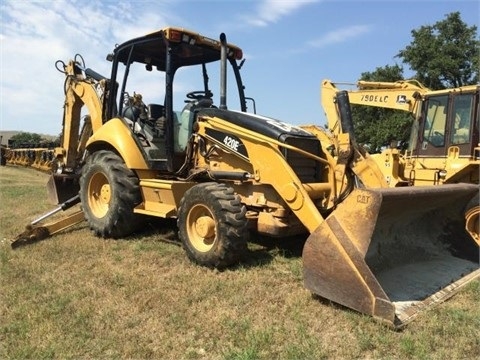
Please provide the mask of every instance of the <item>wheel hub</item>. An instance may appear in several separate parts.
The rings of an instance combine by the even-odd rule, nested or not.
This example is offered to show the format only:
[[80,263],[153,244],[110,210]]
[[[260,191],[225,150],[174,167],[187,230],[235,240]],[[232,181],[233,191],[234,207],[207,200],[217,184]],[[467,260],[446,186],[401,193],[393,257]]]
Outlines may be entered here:
[[99,199],[99,200],[105,204],[109,204],[111,196],[110,187],[110,185],[109,184],[105,184],[103,185],[102,186],[100,190]]
[[198,235],[203,238],[209,238],[215,235],[215,223],[213,219],[211,217],[207,216],[201,216],[196,220],[195,225],[195,229]]
[[107,213],[112,199],[112,189],[110,184],[106,176],[103,173],[99,172],[94,174],[90,180],[88,190],[89,198],[88,200],[90,208],[95,217],[100,218],[104,217]]

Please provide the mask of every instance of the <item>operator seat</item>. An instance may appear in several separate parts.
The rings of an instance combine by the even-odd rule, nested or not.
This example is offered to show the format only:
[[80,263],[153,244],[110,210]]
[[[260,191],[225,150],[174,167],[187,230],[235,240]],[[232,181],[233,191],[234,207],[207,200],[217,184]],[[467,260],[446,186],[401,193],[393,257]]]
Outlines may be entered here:
[[148,104],[147,106],[148,116],[147,123],[151,126],[153,131],[154,131],[156,136],[159,137],[163,136],[165,132],[165,109],[163,105],[155,104]]
[[453,144],[464,144],[470,142],[470,127],[469,114],[461,113],[457,113],[455,119],[455,123],[453,135]]
[[164,106],[157,104],[149,104],[147,105],[148,113],[148,120],[154,122],[155,122],[160,118],[164,116]]

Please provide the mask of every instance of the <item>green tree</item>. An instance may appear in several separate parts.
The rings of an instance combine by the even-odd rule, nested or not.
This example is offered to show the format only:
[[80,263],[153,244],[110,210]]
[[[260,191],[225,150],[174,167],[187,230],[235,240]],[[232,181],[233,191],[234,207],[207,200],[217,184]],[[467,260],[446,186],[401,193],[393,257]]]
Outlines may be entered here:
[[480,41],[477,35],[477,26],[469,26],[461,20],[459,11],[447,14],[445,20],[439,21],[433,25],[426,25],[411,31],[413,41],[404,49],[399,51],[396,57],[401,58],[404,63],[409,65],[412,70],[416,72],[415,78],[432,90],[476,84],[479,80],[480,56]]
[[[405,143],[408,139],[412,122],[412,116],[404,111],[387,109],[369,106],[352,104],[352,114],[356,139],[358,143],[368,148],[368,152],[372,153],[380,151],[382,147],[390,145],[390,143],[395,142]],[[403,69],[400,65],[388,66],[378,68],[373,72],[365,72],[361,74],[361,80],[369,81],[392,82],[403,79]]]
[[42,136],[36,133],[22,132],[12,136],[9,140],[9,146],[13,147],[26,146],[35,146],[41,143],[43,140]]

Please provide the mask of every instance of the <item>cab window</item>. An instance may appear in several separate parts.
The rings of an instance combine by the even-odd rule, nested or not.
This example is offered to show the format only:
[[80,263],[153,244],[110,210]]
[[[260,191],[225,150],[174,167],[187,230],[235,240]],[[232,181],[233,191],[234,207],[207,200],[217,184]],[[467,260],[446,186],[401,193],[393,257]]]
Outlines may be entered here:
[[473,94],[463,94],[455,97],[453,104],[453,117],[451,127],[452,140],[451,143],[455,145],[469,143],[470,138],[471,124],[471,118],[473,102]]
[[448,95],[442,96],[432,97],[428,99],[427,110],[427,117],[425,126],[424,131],[424,140],[436,147],[441,147],[445,146],[445,132],[447,115],[448,103]]

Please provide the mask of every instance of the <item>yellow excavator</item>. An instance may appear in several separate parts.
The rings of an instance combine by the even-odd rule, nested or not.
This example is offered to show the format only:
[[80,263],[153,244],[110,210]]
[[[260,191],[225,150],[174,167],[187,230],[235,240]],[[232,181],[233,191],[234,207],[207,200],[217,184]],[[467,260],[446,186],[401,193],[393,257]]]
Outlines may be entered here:
[[[329,126],[334,129],[339,120],[339,115],[335,102],[337,92],[342,88],[348,88],[349,99],[351,104],[377,107],[408,112],[412,115],[413,121],[408,148],[402,155],[396,147],[388,147],[380,153],[372,155],[390,187],[439,185],[453,183],[468,183],[479,184],[480,166],[480,131],[479,127],[480,109],[480,84],[433,91],[427,88],[416,80],[406,80],[390,82],[359,81],[355,84],[347,83],[336,83],[326,79],[322,81],[321,101]],[[466,228],[478,241],[479,237],[479,219],[480,209],[478,195],[471,202],[466,213]]]
[[322,80],[321,101],[329,126],[334,127],[340,117],[335,103],[336,93],[347,86],[350,104],[378,107],[409,112],[414,119],[407,151],[399,157],[399,151],[394,148],[387,149],[380,155],[373,154],[390,186],[432,185],[463,182],[479,184],[480,149],[479,138],[480,131],[479,126],[480,109],[479,105],[480,85],[474,85],[433,91],[427,88],[416,80],[408,80],[393,82],[381,82],[359,81],[355,84],[335,83],[330,80]]
[[[98,237],[121,238],[140,230],[147,217],[176,218],[179,238],[188,257],[195,263],[212,268],[224,268],[242,261],[248,254],[248,241],[258,234],[281,238],[296,235],[303,246],[304,284],[312,293],[384,321],[395,327],[402,327],[424,310],[447,298],[480,275],[478,263],[479,245],[464,229],[463,214],[466,205],[479,189],[475,184],[390,188],[373,160],[355,142],[348,93],[336,94],[336,105],[341,115],[336,135],[316,125],[295,126],[277,119],[249,112],[240,70],[244,62],[241,48],[227,42],[223,32],[217,40],[181,28],[169,27],[119,44],[107,58],[112,64],[110,77],[103,76],[86,67],[81,55],[66,63],[56,62],[65,77],[65,103],[61,146],[55,149],[48,189],[58,207],[32,222],[11,245],[16,247],[51,235],[79,221],[85,221]],[[82,205],[78,211],[59,221],[44,222],[53,214],[78,204]],[[183,95],[186,87],[193,90],[197,79],[202,86]],[[218,102],[214,101],[213,89],[218,90]],[[218,80],[217,86],[210,85],[210,78]]]

